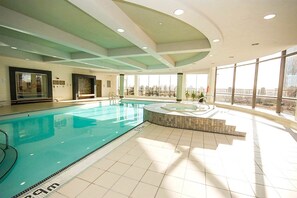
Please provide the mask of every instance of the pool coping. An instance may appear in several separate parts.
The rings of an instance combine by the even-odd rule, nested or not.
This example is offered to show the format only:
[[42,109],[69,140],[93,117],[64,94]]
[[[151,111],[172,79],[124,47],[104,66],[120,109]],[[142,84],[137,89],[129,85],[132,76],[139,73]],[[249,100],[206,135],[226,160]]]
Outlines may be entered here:
[[56,191],[61,186],[69,181],[77,175],[89,167],[97,161],[101,159],[106,155],[135,135],[141,131],[142,129],[150,124],[149,122],[142,122],[125,133],[121,135],[113,140],[103,145],[72,163],[60,170],[44,179],[28,188],[21,192],[13,196],[13,198],[37,197],[39,198],[47,196],[51,193]]

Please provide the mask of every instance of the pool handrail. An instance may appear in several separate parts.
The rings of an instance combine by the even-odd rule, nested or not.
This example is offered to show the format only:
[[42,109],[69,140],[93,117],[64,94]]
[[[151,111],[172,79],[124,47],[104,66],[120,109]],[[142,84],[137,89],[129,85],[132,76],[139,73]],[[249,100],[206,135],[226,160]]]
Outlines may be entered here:
[[4,150],[6,150],[8,147],[8,136],[6,132],[1,129],[0,128],[0,132],[2,132],[5,136],[5,146]]

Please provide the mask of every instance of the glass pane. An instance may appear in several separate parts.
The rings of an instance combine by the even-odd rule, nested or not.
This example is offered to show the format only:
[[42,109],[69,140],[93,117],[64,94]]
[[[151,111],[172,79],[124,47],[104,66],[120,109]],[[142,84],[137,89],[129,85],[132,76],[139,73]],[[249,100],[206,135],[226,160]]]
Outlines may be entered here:
[[259,61],[270,60],[268,59],[276,58],[281,56],[281,52],[279,52],[277,53],[263,57],[259,59]]
[[288,114],[295,115],[296,100],[297,94],[297,55],[295,55],[286,58],[285,73],[284,77],[283,96],[282,103],[282,107],[281,111],[284,113]]
[[216,102],[220,102],[231,103],[232,86],[233,82],[233,76],[234,68],[226,68],[228,69],[223,69],[217,70],[217,74],[216,93]]
[[258,79],[257,85],[257,89],[256,106],[258,107],[267,109],[272,110],[276,110],[276,103],[278,88],[279,79],[280,65],[280,60],[282,59],[278,58],[280,59],[276,59],[269,61],[263,62],[259,64]]
[[148,81],[149,83],[148,79],[148,75],[139,75],[138,79],[139,83],[138,94],[139,96],[143,96],[147,95],[149,87],[148,88],[148,84],[149,86]]
[[286,54],[291,54],[289,53],[297,52],[297,46],[293,46],[295,47],[292,47],[288,49],[287,50]]
[[248,65],[239,67],[236,68],[236,73],[235,90],[234,103],[237,104],[243,105],[247,105],[251,106],[252,102],[253,88],[254,84],[255,64],[250,64],[252,65]]
[[160,85],[159,96],[165,97],[169,97],[170,81],[170,77],[172,76],[168,75],[160,75]]
[[186,77],[186,98],[188,99],[190,97],[191,93],[195,92],[196,94],[196,95],[201,93],[202,91],[206,96],[207,85],[207,81],[208,75],[206,74],[187,74]]
[[31,99],[44,98],[48,98],[48,82],[47,75],[45,74],[29,73],[17,72],[15,73],[16,77],[16,81],[17,99]]
[[125,78],[124,82],[125,95],[134,95],[134,86],[135,76],[133,75],[126,75]]

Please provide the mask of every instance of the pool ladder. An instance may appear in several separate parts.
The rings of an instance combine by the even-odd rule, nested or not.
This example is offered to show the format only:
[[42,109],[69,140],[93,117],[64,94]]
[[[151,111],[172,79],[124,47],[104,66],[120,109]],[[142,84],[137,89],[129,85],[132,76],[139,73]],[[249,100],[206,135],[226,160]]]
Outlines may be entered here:
[[0,133],[5,135],[5,144],[0,143],[0,181],[7,175],[14,165],[18,157],[18,153],[16,149],[8,144],[8,136],[6,132],[0,129]]

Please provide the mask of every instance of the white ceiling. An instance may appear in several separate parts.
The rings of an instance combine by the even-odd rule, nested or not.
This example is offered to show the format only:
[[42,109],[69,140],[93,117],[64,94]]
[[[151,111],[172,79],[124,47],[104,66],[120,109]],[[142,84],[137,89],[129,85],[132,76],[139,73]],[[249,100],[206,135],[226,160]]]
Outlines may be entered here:
[[[114,1],[108,0],[70,0],[67,1],[131,43],[132,47],[108,49],[89,41],[70,32],[66,32],[60,29],[12,10],[0,5],[0,26],[22,33],[27,34],[78,50],[74,53],[63,52],[56,48],[51,48],[39,45],[0,34],[0,55],[5,56],[14,56],[18,58],[26,58],[30,56],[31,60],[71,65],[72,61],[74,67],[84,63],[84,67],[97,68],[102,71],[131,73],[170,72],[193,72],[206,69],[210,67],[244,61],[271,54],[288,48],[297,44],[297,0],[291,0],[164,0],[125,0],[127,2],[151,9],[178,19],[200,31],[207,39],[194,41],[159,44],[150,37],[141,26],[129,17],[129,13],[123,11]],[[192,52],[205,52],[205,58],[189,58],[178,63],[171,55],[175,53],[189,53]],[[145,61],[133,57],[144,57],[153,59],[160,63],[159,65],[146,65]],[[24,51],[21,56],[9,47],[14,44]],[[263,20],[264,16],[272,13],[276,14],[276,18],[269,20]],[[177,16],[172,13],[177,9],[181,9],[185,11],[183,15]],[[125,29],[124,33],[117,33],[118,28]],[[220,39],[217,43],[211,42],[215,39]],[[17,2],[26,5],[23,0]],[[253,43],[260,44],[252,47]],[[148,49],[142,49],[145,45]]]

